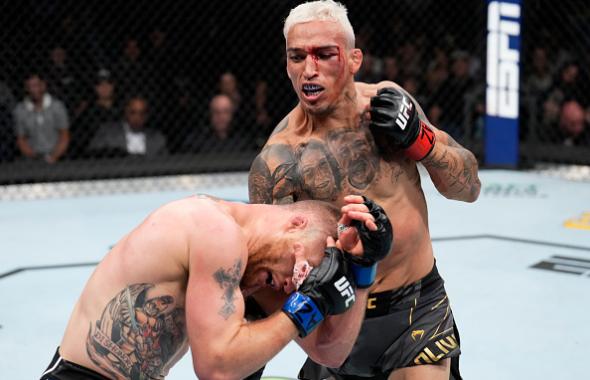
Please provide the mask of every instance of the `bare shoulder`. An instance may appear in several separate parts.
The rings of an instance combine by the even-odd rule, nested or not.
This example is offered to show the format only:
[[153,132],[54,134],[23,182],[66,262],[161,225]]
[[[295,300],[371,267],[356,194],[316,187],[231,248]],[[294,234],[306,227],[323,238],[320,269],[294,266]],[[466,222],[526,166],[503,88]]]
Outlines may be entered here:
[[185,239],[199,238],[211,231],[228,230],[235,229],[237,225],[226,209],[223,205],[223,201],[206,195],[195,195],[170,202],[158,208],[148,216],[142,225],[148,228],[159,226],[159,233],[169,234],[173,236],[187,238]]
[[227,202],[204,195],[196,195],[170,202],[157,209],[146,219],[140,228],[144,240],[148,237],[150,249],[168,253],[168,257],[174,256],[180,260],[182,266],[192,270],[205,271],[213,269],[218,269],[220,265],[240,259],[244,259],[247,254],[246,238],[241,228],[230,213],[231,202]]
[[302,116],[302,111],[299,105],[297,105],[279,122],[273,130],[267,142],[267,144],[279,143],[287,140],[290,133],[294,126]]
[[372,97],[376,95],[377,91],[383,88],[389,87],[393,87],[399,89],[403,89],[398,84],[392,81],[382,81],[377,83],[373,83],[355,82],[356,89],[359,96],[364,97]]

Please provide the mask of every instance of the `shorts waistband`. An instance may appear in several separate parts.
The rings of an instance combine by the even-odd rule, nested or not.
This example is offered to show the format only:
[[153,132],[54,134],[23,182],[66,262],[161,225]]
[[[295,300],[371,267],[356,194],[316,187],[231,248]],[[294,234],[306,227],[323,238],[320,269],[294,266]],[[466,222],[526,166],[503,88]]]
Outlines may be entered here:
[[398,305],[411,302],[418,296],[424,296],[439,288],[444,283],[440,276],[435,262],[431,271],[425,277],[411,284],[398,288],[381,292],[371,293],[368,296],[365,318],[370,318],[377,317],[389,314],[391,309],[392,304]]
[[41,379],[44,379],[44,376],[49,375],[62,376],[67,379],[68,374],[74,373],[78,376],[83,375],[85,379],[94,380],[110,380],[99,373],[81,365],[66,360],[60,355],[58,347],[52,360],[46,371],[42,375]]

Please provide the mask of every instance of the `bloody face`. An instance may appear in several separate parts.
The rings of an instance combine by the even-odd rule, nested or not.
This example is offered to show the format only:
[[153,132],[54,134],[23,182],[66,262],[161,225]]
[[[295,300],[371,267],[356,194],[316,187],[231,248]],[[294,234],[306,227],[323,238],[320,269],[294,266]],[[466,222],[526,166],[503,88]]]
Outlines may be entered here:
[[315,21],[293,25],[287,37],[287,72],[290,79],[303,108],[312,114],[321,115],[328,113],[335,108],[338,101],[344,95],[344,87],[352,83],[354,73],[350,66],[350,49],[346,49],[346,40],[345,35],[338,23],[329,21]]
[[294,286],[292,282],[293,270],[296,262],[306,260],[311,266],[317,266],[323,257],[323,253],[325,246],[325,237],[319,234],[317,238],[309,239],[297,239],[298,245],[294,244],[292,239],[287,238],[276,240],[272,244],[266,245],[258,252],[251,252],[247,264],[241,283],[242,293],[246,296],[264,288],[270,288],[279,292],[290,293],[294,290]]

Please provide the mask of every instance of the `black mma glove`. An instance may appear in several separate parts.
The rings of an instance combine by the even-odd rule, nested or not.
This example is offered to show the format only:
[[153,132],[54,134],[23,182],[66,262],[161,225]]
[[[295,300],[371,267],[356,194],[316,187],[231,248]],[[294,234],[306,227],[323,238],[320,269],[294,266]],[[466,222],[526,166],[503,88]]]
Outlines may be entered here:
[[292,293],[281,309],[289,316],[299,331],[299,337],[305,337],[328,315],[340,314],[351,308],[355,300],[355,292],[353,286],[353,282],[348,263],[342,251],[334,247],[327,247],[324,252],[324,258],[318,267],[314,267],[296,292]]
[[406,155],[414,160],[419,161],[426,157],[433,149],[435,142],[435,134],[418,116],[417,108],[412,99],[401,91],[392,87],[388,87],[379,90],[376,96],[372,97],[370,102],[371,108],[370,110],[371,118],[370,128],[372,132],[381,131],[390,137],[405,150]]
[[352,226],[356,228],[363,247],[363,256],[347,255],[348,260],[350,260],[352,272],[354,273],[355,283],[358,288],[368,288],[373,284],[375,279],[377,262],[386,257],[392,249],[393,241],[393,230],[390,221],[382,207],[378,205],[367,197],[363,196],[365,206],[368,208],[370,214],[374,217],[377,230],[373,231],[369,230],[363,222],[356,220],[352,220]]

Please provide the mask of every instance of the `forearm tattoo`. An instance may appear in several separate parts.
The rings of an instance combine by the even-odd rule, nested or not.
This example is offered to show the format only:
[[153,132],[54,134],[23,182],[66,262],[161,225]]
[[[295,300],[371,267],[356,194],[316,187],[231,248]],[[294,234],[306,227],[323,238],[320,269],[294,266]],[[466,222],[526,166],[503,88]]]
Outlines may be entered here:
[[176,306],[175,298],[154,290],[155,285],[142,283],[127,286],[108,303],[100,318],[90,327],[86,342],[86,349],[90,358],[97,366],[116,379],[129,379],[164,378],[168,369],[177,359],[187,341],[185,325],[184,309]]
[[478,165],[474,155],[464,148],[449,136],[447,147],[437,154],[434,151],[422,161],[425,167],[444,172],[441,178],[446,180],[447,187],[451,195],[457,195],[467,193],[472,197],[476,196],[480,187],[480,182],[477,173]]
[[235,311],[236,307],[234,302],[235,300],[235,292],[239,285],[241,276],[242,266],[242,262],[239,258],[231,268],[225,269],[221,268],[214,273],[213,276],[215,280],[224,291],[223,296],[224,304],[219,311],[218,314],[227,320]]

